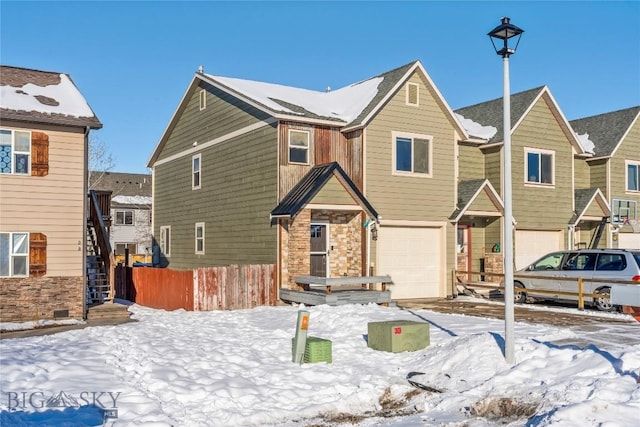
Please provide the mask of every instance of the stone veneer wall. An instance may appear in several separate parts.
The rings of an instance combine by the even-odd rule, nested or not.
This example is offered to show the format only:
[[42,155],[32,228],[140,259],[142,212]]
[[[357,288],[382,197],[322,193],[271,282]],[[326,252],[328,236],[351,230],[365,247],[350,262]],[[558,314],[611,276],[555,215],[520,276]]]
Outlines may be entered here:
[[54,319],[54,310],[68,310],[68,318],[84,319],[83,296],[83,277],[28,277],[24,278],[3,278],[0,288],[0,322],[16,322],[35,321],[43,319]]
[[297,215],[293,221],[281,221],[281,279],[282,287],[293,289],[299,288],[294,281],[295,276],[309,275],[310,269],[310,225],[312,221],[329,221],[330,243],[336,249],[329,256],[331,277],[354,276],[361,276],[363,259],[362,250],[362,229],[360,212],[347,211],[343,212],[328,211],[322,210],[312,212],[308,209],[304,209]]

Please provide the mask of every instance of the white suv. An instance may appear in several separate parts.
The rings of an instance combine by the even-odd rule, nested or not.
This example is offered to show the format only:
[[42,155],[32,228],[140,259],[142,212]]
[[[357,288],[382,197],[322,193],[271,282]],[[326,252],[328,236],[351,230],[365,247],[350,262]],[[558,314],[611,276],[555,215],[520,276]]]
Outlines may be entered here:
[[[584,285],[584,293],[602,294],[603,298],[584,299],[593,304],[598,310],[611,311],[618,308],[611,304],[609,297],[611,287],[607,280],[626,281],[636,281],[640,286],[640,250],[610,249],[584,249],[582,250],[553,252],[544,256],[527,267],[516,272],[514,282],[514,294],[515,302],[526,302],[535,299],[549,299],[577,301],[578,283],[578,278],[582,276]],[[557,291],[559,294],[547,293],[535,293],[540,289],[547,291]],[[564,295],[559,292],[575,293],[576,295]]]

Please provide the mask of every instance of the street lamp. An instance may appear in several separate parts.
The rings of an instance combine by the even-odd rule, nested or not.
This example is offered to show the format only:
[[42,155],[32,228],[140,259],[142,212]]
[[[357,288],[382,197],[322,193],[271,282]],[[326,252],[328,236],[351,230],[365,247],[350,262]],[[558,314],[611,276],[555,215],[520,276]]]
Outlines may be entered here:
[[[505,311],[505,346],[504,355],[507,363],[511,364],[515,363],[514,350],[514,307],[513,260],[512,185],[511,154],[510,94],[509,81],[509,56],[515,53],[520,40],[521,34],[525,31],[510,23],[510,18],[504,16],[501,20],[501,24],[488,33],[495,50],[497,54],[503,57],[504,80],[503,90],[503,145],[503,191],[504,213],[503,223],[504,245],[504,261]],[[509,43],[512,38],[516,38],[514,47],[510,47]]]

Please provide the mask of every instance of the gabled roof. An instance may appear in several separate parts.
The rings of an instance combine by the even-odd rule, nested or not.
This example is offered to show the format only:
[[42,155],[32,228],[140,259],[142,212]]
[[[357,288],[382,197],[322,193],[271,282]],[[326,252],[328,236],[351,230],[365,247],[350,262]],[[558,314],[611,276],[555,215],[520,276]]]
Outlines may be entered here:
[[91,190],[100,190],[111,191],[111,203],[112,207],[136,206],[145,206],[150,208],[152,201],[152,174],[143,174],[123,173],[103,171],[89,171],[89,182]]
[[420,62],[417,60],[354,84],[335,90],[317,91],[269,83],[213,75],[200,72],[196,73],[168,124],[147,164],[150,168],[159,155],[167,136],[184,107],[187,97],[194,92],[201,82],[205,82],[278,120],[289,120],[323,124],[330,126],[340,127],[342,131],[350,131],[365,126],[395,93],[406,80],[417,70],[425,77],[439,104],[450,118],[451,122],[463,139],[468,137],[466,130],[457,119]]
[[640,115],[640,106],[634,107],[570,121],[570,124],[578,135],[588,135],[588,139],[593,142],[595,149],[595,157],[611,157],[615,152],[622,141],[634,123],[637,122]]
[[0,118],[6,119],[29,122],[89,127],[93,129],[100,129],[102,125],[70,77],[66,74],[8,66],[0,66]]
[[314,197],[333,176],[336,176],[345,188],[365,211],[366,213],[377,221],[379,218],[378,214],[337,162],[333,162],[314,166],[291,190],[282,200],[278,206],[271,211],[271,217],[293,217],[311,201]]
[[473,203],[478,197],[482,191],[486,191],[488,196],[496,207],[498,212],[503,213],[503,204],[502,200],[488,179],[477,179],[473,180],[468,180],[459,182],[458,187],[458,197],[456,209],[449,218],[451,221],[459,221],[462,216],[467,212]]
[[581,189],[575,190],[575,209],[574,214],[568,224],[574,225],[578,224],[581,220],[594,201],[596,202],[602,211],[602,216],[608,216],[611,214],[609,205],[604,195],[599,188],[590,188],[586,189]]
[[[468,133],[473,137],[478,137],[486,140],[489,144],[503,142],[504,131],[503,126],[503,97],[455,110],[454,113],[463,117],[457,117],[465,126]],[[538,100],[544,96],[551,104],[552,113],[567,136],[570,142],[579,154],[589,153],[589,147],[585,147],[572,128],[556,102],[547,86],[543,86],[510,95],[511,131],[513,133]],[[494,128],[495,132],[487,134],[488,128]]]

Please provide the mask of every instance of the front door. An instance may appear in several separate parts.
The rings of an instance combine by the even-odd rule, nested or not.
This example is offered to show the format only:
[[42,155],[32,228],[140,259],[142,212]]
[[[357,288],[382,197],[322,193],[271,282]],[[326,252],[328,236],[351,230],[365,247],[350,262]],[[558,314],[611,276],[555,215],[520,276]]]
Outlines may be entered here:
[[329,272],[327,260],[328,254],[328,224],[312,223],[310,227],[310,276],[329,277]]

